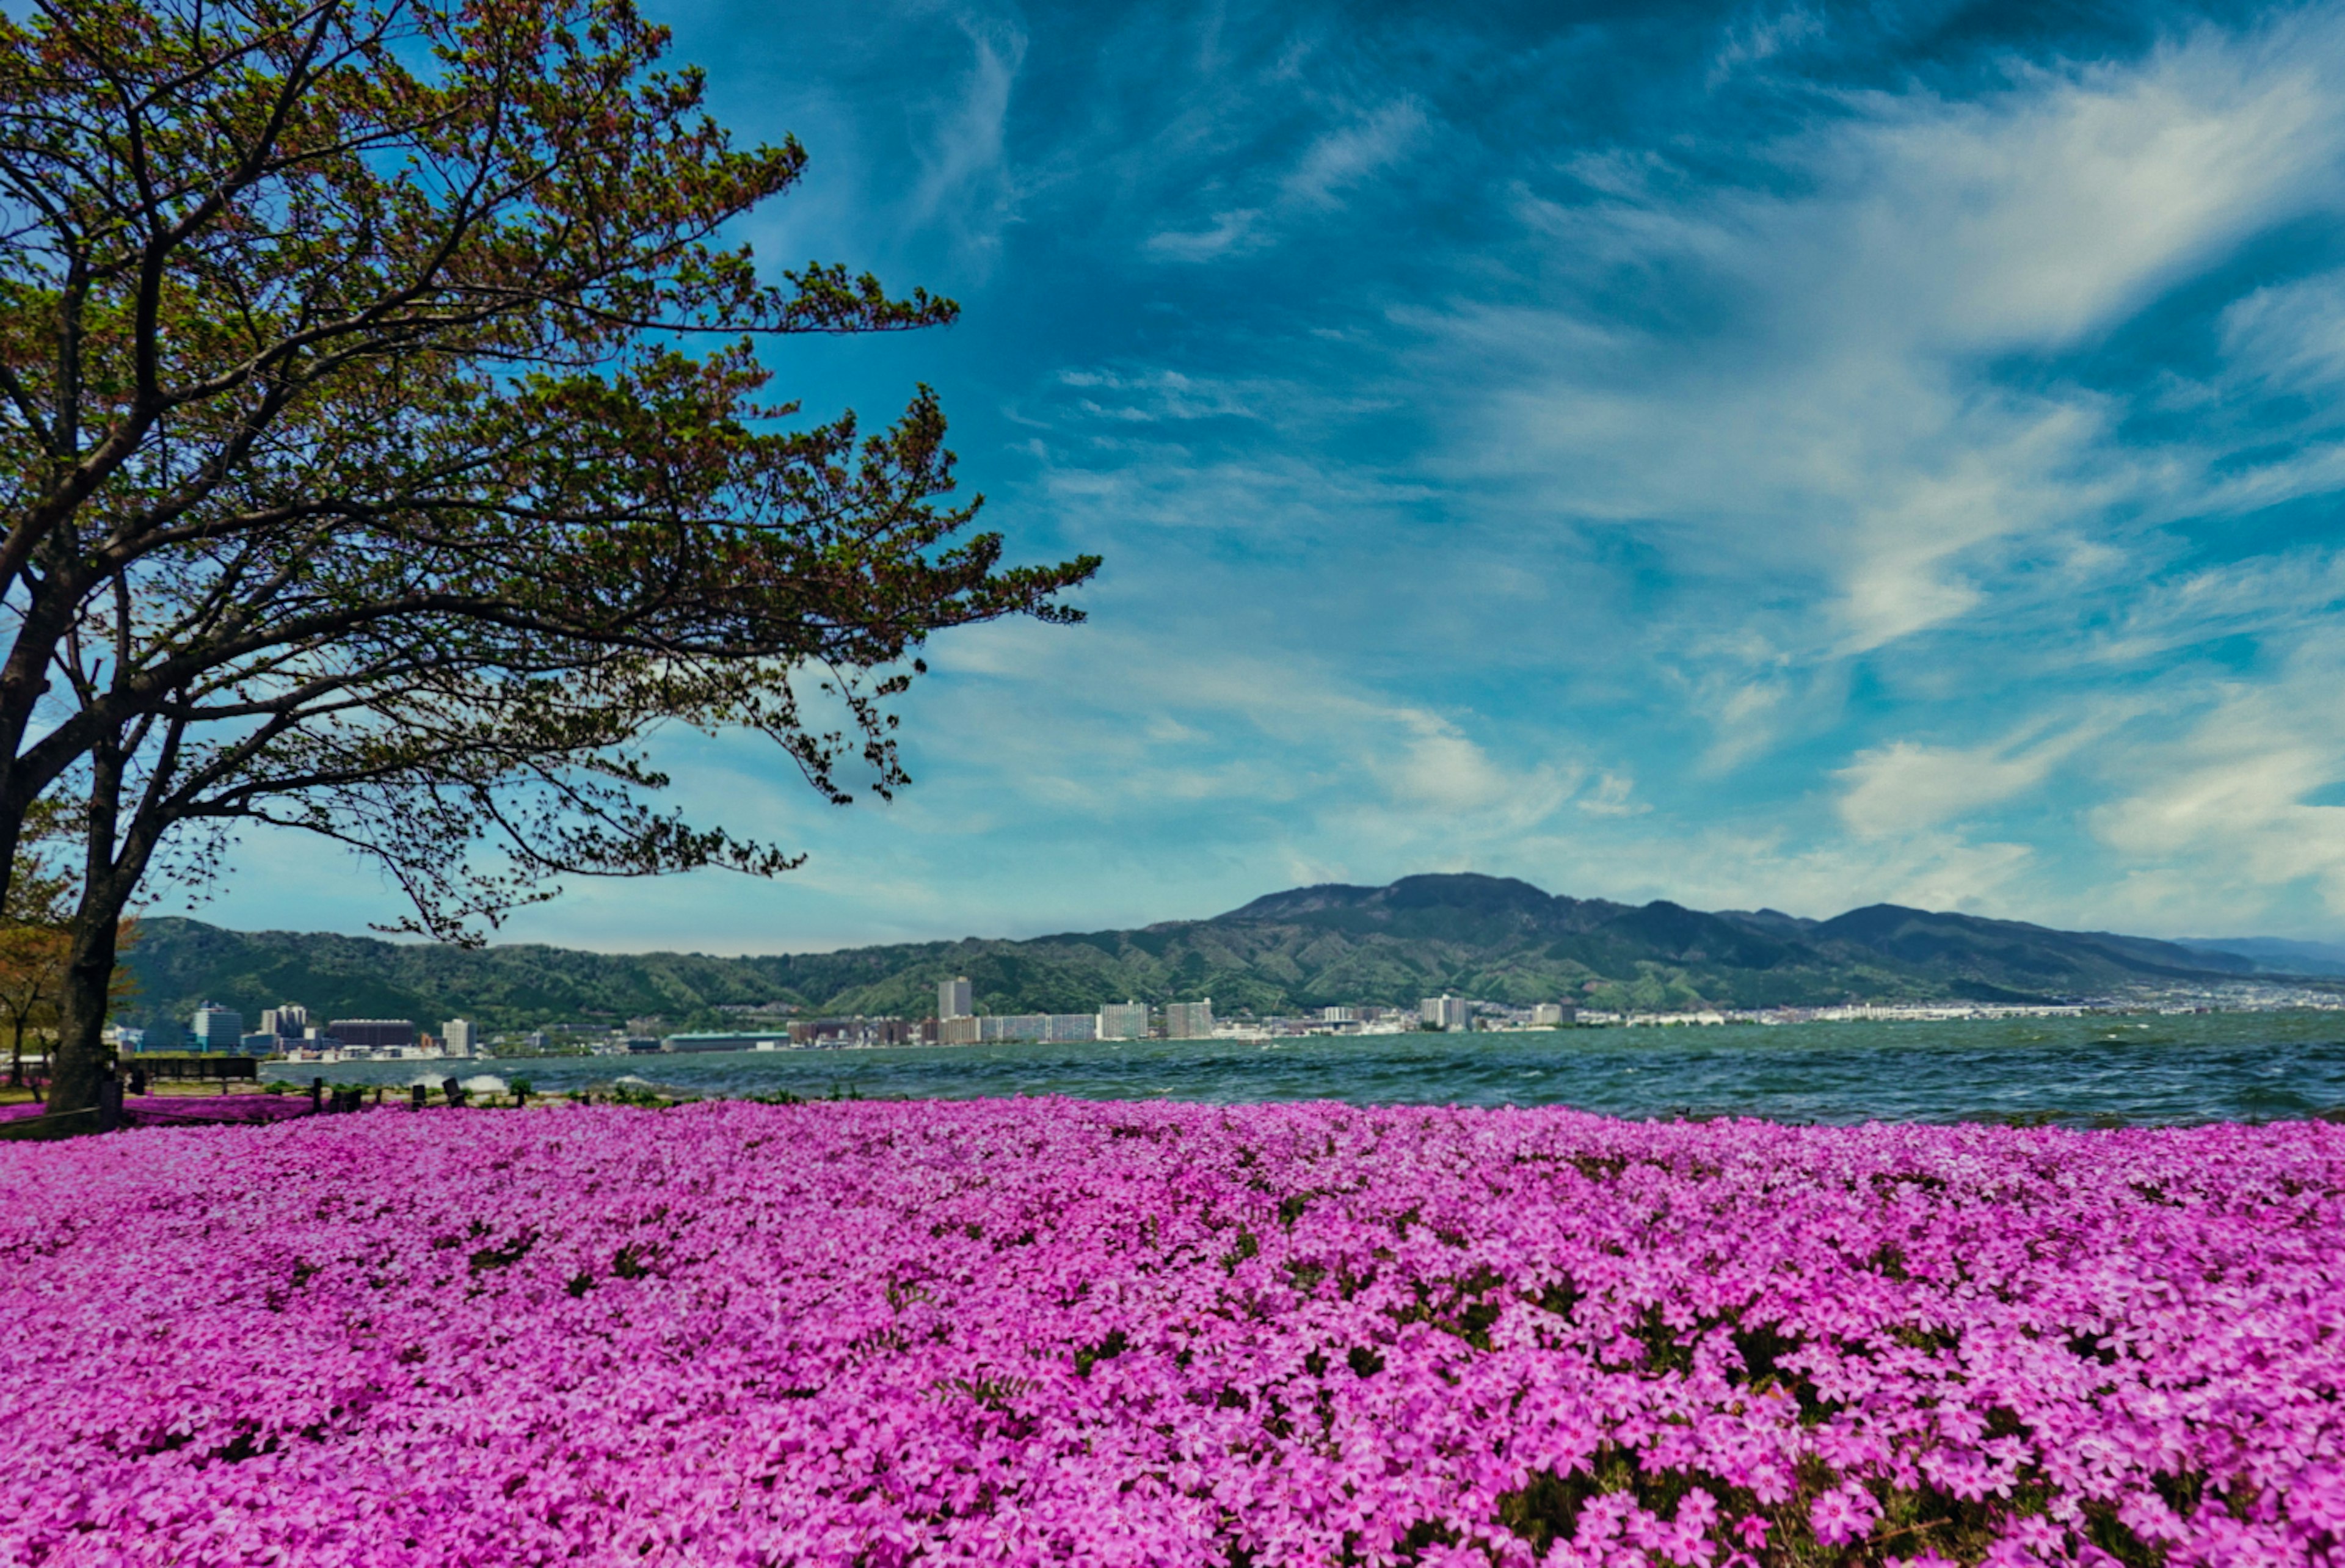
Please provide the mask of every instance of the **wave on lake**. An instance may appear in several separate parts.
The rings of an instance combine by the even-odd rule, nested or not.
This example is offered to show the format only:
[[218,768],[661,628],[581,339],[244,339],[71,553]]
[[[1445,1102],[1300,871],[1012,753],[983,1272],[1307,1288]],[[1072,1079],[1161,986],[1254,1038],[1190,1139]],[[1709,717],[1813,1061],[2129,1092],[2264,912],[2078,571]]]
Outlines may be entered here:
[[[631,1074],[688,1095],[955,1098],[1036,1096],[1238,1103],[1325,1099],[1358,1104],[1561,1105],[1630,1118],[1745,1115],[1788,1122],[2042,1120],[2070,1125],[2288,1120],[2345,1108],[2345,1013],[2304,1012],[1575,1029],[1530,1033],[1162,1041],[506,1059],[495,1070],[548,1092],[586,1088]],[[438,1065],[408,1062],[281,1068],[340,1082],[401,1084],[438,1075]]]

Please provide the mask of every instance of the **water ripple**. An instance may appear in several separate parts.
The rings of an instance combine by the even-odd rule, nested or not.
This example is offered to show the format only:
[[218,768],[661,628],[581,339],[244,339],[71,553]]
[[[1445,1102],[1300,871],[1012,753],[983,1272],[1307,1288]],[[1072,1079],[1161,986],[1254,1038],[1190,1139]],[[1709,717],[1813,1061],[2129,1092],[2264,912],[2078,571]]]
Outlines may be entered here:
[[[938,1098],[1056,1095],[1097,1098],[1170,1098],[1213,1104],[1321,1098],[1359,1103],[1562,1104],[1628,1118],[1735,1115],[1798,1122],[1997,1119],[2154,1123],[2286,1118],[2345,1107],[2345,1014],[2307,1012],[2162,1017],[1842,1023],[1761,1027],[1583,1029],[1532,1034],[1285,1039],[1266,1050],[1259,1041],[1171,1041],[525,1060],[503,1066],[546,1091],[584,1087],[630,1071],[689,1094]],[[413,1063],[287,1068],[347,1082],[405,1083],[417,1074]]]

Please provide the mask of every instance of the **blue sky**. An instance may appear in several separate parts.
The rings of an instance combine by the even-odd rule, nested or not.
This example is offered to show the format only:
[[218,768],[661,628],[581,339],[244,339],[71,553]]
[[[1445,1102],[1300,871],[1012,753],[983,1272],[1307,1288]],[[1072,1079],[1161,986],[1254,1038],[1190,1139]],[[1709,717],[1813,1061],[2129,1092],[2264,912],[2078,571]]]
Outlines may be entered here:
[[[1022,559],[1103,553],[1082,628],[1001,625],[941,637],[906,713],[913,786],[893,804],[827,808],[756,744],[678,736],[666,749],[693,810],[809,850],[805,869],[770,885],[716,876],[575,888],[505,934],[595,947],[772,951],[968,933],[1022,935],[1207,915],[1294,884],[1471,868],[1578,895],[1824,914],[1878,900],[2156,934],[2345,935],[2345,568],[2336,521],[2345,474],[2345,9],[2208,11],[2151,5],[1013,6],[650,1],[745,140],[797,133],[813,159],[806,184],[746,227],[767,263],[839,258],[959,298],[965,319],[943,334],[783,347],[768,359],[811,411],[891,412],[920,379],[939,388],[969,481]],[[235,926],[359,929],[396,911],[378,875],[303,844],[258,839],[202,916]]]

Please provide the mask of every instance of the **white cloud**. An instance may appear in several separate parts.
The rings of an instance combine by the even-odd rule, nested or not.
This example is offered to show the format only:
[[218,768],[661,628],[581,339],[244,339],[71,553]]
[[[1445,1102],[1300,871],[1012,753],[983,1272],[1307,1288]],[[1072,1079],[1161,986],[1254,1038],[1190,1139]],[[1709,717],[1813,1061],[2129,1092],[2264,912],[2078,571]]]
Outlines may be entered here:
[[949,227],[969,260],[982,268],[999,247],[1000,228],[1015,217],[1020,191],[1007,147],[1007,129],[1013,93],[1029,44],[1024,30],[1005,19],[964,14],[956,19],[969,47],[969,65],[956,94],[934,107],[932,126],[920,149],[921,176],[910,194],[908,217],[915,227],[942,222]]
[[1974,747],[1931,746],[1903,740],[1863,752],[1836,775],[1845,786],[1836,808],[1850,830],[1865,838],[1931,829],[2035,791],[2056,767],[2111,728],[2129,703],[2096,703],[2096,716],[2044,734],[2040,723],[1997,742]]
[[1201,226],[1159,229],[1145,239],[1142,248],[1160,259],[1193,263],[1214,261],[1274,245],[1288,225],[1307,215],[1323,217],[1341,207],[1345,194],[1401,162],[1426,134],[1429,123],[1423,106],[1412,97],[1403,97],[1346,118],[1315,134],[1284,173],[1274,179],[1254,176],[1236,182],[1244,196],[1209,215]]
[[1387,104],[1316,137],[1280,183],[1281,196],[1287,201],[1322,208],[1335,207],[1340,193],[1399,161],[1426,131],[1428,121],[1422,106],[1412,97]]
[[[2345,782],[2345,713],[2338,713],[2334,696],[2345,676],[2345,653],[2331,637],[2326,648],[2307,650],[2280,678],[2258,685],[2232,681],[2215,687],[2186,727],[2137,746],[2123,762],[2129,787],[2094,812],[2090,821],[2098,838],[2135,864],[2140,889],[2163,890],[2165,895],[2236,902],[2246,889],[2265,895],[2293,884],[2310,884],[2332,917],[2345,917],[2345,806],[2309,804],[2309,798]],[[2182,873],[2180,883],[2147,880],[2157,872]],[[2185,906],[2150,912],[2173,918],[2189,914]],[[2178,925],[2205,930],[2204,919],[2179,918]]]
[[[1857,96],[1843,117],[1772,149],[1786,190],[1698,192],[1650,157],[1573,168],[1606,193],[1576,206],[1524,197],[1522,207],[1564,282],[1537,306],[1491,304],[1482,285],[1443,314],[1402,317],[1429,335],[1419,369],[1457,389],[1459,414],[1447,471],[1518,486],[1533,511],[1583,529],[1630,528],[1662,552],[1688,624],[1713,624],[1721,597],[1747,606],[1754,588],[1827,612],[1788,622],[1732,613],[1804,662],[1853,658],[1933,630],[2060,600],[2134,571],[2130,550],[2108,546],[2129,513],[2165,519],[2217,492],[2213,449],[2141,455],[2117,438],[2117,410],[2102,395],[2055,381],[2000,385],[1983,372],[1995,355],[2066,350],[2123,320],[2161,288],[2272,222],[2337,203],[2345,103],[2323,86],[2345,53],[2345,29],[2333,15],[2286,22],[2249,39],[2204,32],[2132,63],[2027,73],[1985,100],[1954,104],[1921,93]],[[1618,309],[1622,278],[1672,280],[1649,329]],[[1750,728],[1721,702],[1720,725]]]
[[1181,422],[1223,418],[1258,420],[1266,417],[1269,404],[1295,397],[1302,389],[1260,378],[1238,379],[1209,377],[1162,368],[1137,371],[1069,369],[1060,372],[1059,383],[1078,394],[1080,410],[1091,416],[1132,423]]
[[1659,897],[1709,910],[1771,905],[1804,917],[1825,918],[1873,901],[2004,916],[2026,896],[2036,855],[2028,845],[1973,840],[1954,832],[1928,832],[1877,841],[1819,841],[1779,828],[1722,825],[1695,830],[1647,823],[1602,836],[1582,834],[1568,838],[1527,837],[1516,849],[1517,873],[1553,891],[1637,903]]
[[1823,18],[1801,4],[1782,10],[1750,16],[1729,29],[1724,42],[1713,56],[1707,85],[1713,89],[1744,68],[1765,63],[1804,44],[1823,38],[1828,31]]
[[1164,230],[1152,235],[1143,242],[1147,251],[1169,259],[1186,262],[1206,262],[1252,248],[1258,238],[1257,229],[1264,212],[1259,207],[1244,207],[1213,214],[1204,228],[1193,230]]
[[[1215,803],[1247,813],[1282,803],[1300,808],[1315,825],[1303,842],[1337,838],[1348,857],[1407,865],[1416,851],[1449,855],[1509,841],[1562,810],[1596,770],[1577,756],[1506,757],[1473,732],[1470,720],[1361,689],[1296,649],[1199,648],[1186,644],[1177,621],[1143,630],[1088,627],[1077,650],[1051,629],[1000,626],[959,640],[938,663],[958,686],[957,720],[991,737],[986,756],[1000,789],[1110,822],[1143,816],[1167,799]],[[1631,812],[1627,774],[1613,769],[1589,797],[1597,812]],[[983,686],[959,679],[983,672]]]
[[2238,371],[2283,389],[2311,391],[2331,389],[2345,378],[2345,272],[2335,271],[2257,289],[2225,309],[2221,323],[2222,348]]
[[[2100,329],[2189,266],[2286,209],[2333,202],[2335,165],[2345,133],[2337,98],[2322,83],[2341,55],[2334,17],[2284,25],[2249,39],[2208,30],[2137,62],[2026,76],[2008,93],[1956,106],[1922,96],[1865,100],[1872,115],[1791,154],[1823,179],[1837,297],[1816,301],[1832,315],[1853,298],[1869,326],[1957,350],[2062,344]],[[1824,238],[1802,222],[1792,241]],[[1751,215],[1764,228],[1771,213],[1764,206]]]
[[2301,547],[2285,552],[2198,567],[2140,585],[2080,646],[2081,658],[2108,667],[2144,666],[2220,639],[2257,638],[2286,649],[2321,636],[2337,624],[2340,607],[2345,607],[2345,556],[2330,550]]
[[1594,788],[1582,794],[1574,803],[1582,813],[1597,816],[1628,816],[1640,814],[1650,810],[1650,805],[1633,799],[1634,781],[1625,774],[1608,771],[1601,774]]
[[2036,785],[2049,770],[2051,760],[2046,754],[1999,755],[1990,751],[1930,747],[1901,741],[1863,754],[1839,775],[1848,786],[1838,804],[1839,814],[1853,832],[1865,836],[1910,831],[1968,814],[1984,806],[1999,804]]

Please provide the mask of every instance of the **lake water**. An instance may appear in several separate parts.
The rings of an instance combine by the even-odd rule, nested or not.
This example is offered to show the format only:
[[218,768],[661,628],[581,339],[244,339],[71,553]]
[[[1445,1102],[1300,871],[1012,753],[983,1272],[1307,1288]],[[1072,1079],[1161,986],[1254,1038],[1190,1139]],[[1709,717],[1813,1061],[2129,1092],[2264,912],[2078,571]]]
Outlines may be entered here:
[[[2345,1013],[2296,1012],[1914,1022],[1576,1029],[1514,1035],[1415,1035],[1268,1042],[1164,1041],[508,1060],[462,1065],[457,1071],[527,1077],[538,1090],[583,1089],[628,1074],[686,1094],[939,1098],[1044,1095],[1225,1103],[1324,1098],[1363,1104],[1565,1105],[1634,1118],[1740,1114],[1792,1122],[1931,1121],[2039,1118],[2069,1124],[2282,1119],[2345,1109]],[[282,1067],[281,1072],[345,1083],[409,1084],[442,1063]]]

